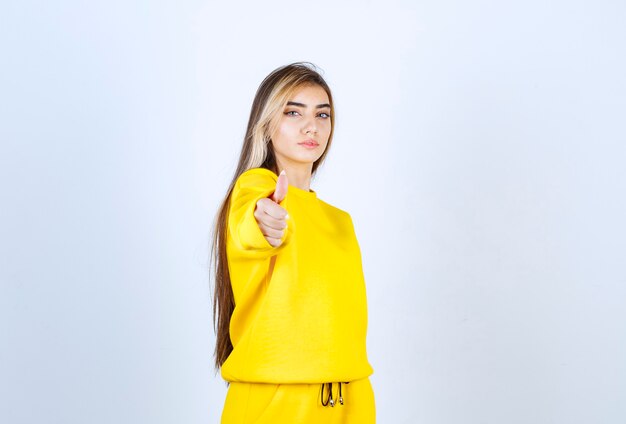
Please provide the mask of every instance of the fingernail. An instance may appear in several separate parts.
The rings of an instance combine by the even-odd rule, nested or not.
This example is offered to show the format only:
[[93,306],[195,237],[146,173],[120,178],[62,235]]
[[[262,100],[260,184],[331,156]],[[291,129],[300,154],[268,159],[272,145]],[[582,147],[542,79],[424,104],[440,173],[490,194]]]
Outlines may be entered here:
[[285,219],[289,219],[290,218],[288,213],[287,215],[286,213],[285,218]]
[[287,172],[283,169],[280,173],[280,175],[282,175],[286,173]]

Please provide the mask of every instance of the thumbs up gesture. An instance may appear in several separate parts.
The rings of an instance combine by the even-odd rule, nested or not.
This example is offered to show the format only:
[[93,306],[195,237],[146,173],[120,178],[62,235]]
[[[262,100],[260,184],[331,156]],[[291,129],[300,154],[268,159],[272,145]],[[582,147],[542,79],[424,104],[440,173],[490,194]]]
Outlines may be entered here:
[[288,186],[287,175],[283,169],[278,177],[275,191],[270,197],[259,199],[256,204],[254,215],[257,222],[262,233],[266,239],[273,247],[279,247],[282,243],[282,238],[286,229],[288,216],[287,210],[278,204],[286,197]]

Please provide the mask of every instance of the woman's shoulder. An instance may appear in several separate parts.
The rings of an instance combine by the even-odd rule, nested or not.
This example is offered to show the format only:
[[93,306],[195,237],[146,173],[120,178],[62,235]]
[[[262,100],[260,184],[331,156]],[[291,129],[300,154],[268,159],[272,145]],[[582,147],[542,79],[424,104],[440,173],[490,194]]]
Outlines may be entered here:
[[236,186],[239,188],[253,187],[274,186],[278,180],[278,176],[272,171],[268,169],[264,168],[250,168],[239,175],[236,181]]
[[336,206],[328,202],[321,199],[318,199],[320,204],[330,213],[337,216],[347,220],[351,220],[351,215],[347,211]]
[[273,171],[266,168],[258,167],[254,168],[251,168],[243,172],[239,177],[255,175],[270,176],[274,178],[274,179],[278,179],[278,177]]

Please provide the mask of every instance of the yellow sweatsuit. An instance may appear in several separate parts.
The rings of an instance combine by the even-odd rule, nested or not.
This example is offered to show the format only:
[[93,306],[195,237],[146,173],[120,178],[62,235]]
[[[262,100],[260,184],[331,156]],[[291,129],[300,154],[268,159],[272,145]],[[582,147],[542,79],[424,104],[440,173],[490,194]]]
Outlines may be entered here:
[[[252,411],[247,418],[235,414],[229,405],[248,403],[247,411],[259,410],[267,415],[273,408],[267,402],[260,406],[252,394],[256,383],[264,384],[255,387],[274,387],[270,401],[277,402],[276,388],[290,387],[301,393],[321,392],[322,383],[334,383],[331,387],[335,405],[334,417],[327,422],[345,422],[347,416],[354,417],[354,422],[373,422],[373,394],[368,378],[373,372],[366,353],[367,311],[366,291],[359,247],[351,217],[348,213],[321,200],[315,191],[308,191],[289,185],[285,199],[279,204],[288,211],[287,229],[279,247],[273,247],[264,237],[253,214],[258,200],[271,195],[275,190],[278,176],[266,168],[253,168],[243,173],[236,181],[231,198],[228,218],[226,243],[228,266],[236,306],[229,325],[233,350],[221,368],[221,376],[231,383],[222,418],[223,422],[257,422]],[[311,423],[320,418],[315,412],[329,414],[330,407],[322,406],[319,393],[312,402]],[[277,408],[285,418],[285,422],[308,422],[303,417],[301,421],[288,421],[295,414],[307,414],[301,410],[289,413],[287,404]],[[338,385],[341,381],[345,384],[341,387],[343,404],[338,404]],[[360,405],[363,413],[370,417],[355,415],[354,405]],[[269,422],[278,418],[273,415],[266,417]],[[361,400],[351,400],[351,396],[361,396]],[[237,398],[237,393],[243,394],[246,399]],[[341,409],[347,411],[341,419]]]

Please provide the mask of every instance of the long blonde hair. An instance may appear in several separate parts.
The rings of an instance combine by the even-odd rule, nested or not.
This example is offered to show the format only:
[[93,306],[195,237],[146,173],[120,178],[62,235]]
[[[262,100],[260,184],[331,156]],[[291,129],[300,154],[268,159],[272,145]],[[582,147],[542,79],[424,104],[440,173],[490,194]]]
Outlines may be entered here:
[[234,185],[240,175],[248,169],[261,167],[278,173],[271,137],[279,123],[283,109],[294,92],[303,86],[311,84],[320,86],[325,90],[329,98],[331,122],[331,130],[326,148],[320,158],[312,164],[312,176],[323,162],[331,145],[335,122],[334,104],[329,86],[313,64],[309,62],[295,62],[276,69],[263,80],[256,93],[252,106],[238,165],[218,213],[215,217],[209,268],[215,263],[215,283],[213,301],[213,322],[217,337],[214,354],[216,373],[233,350],[229,331],[230,321],[235,305],[228,268],[226,252],[226,233],[230,199]]

